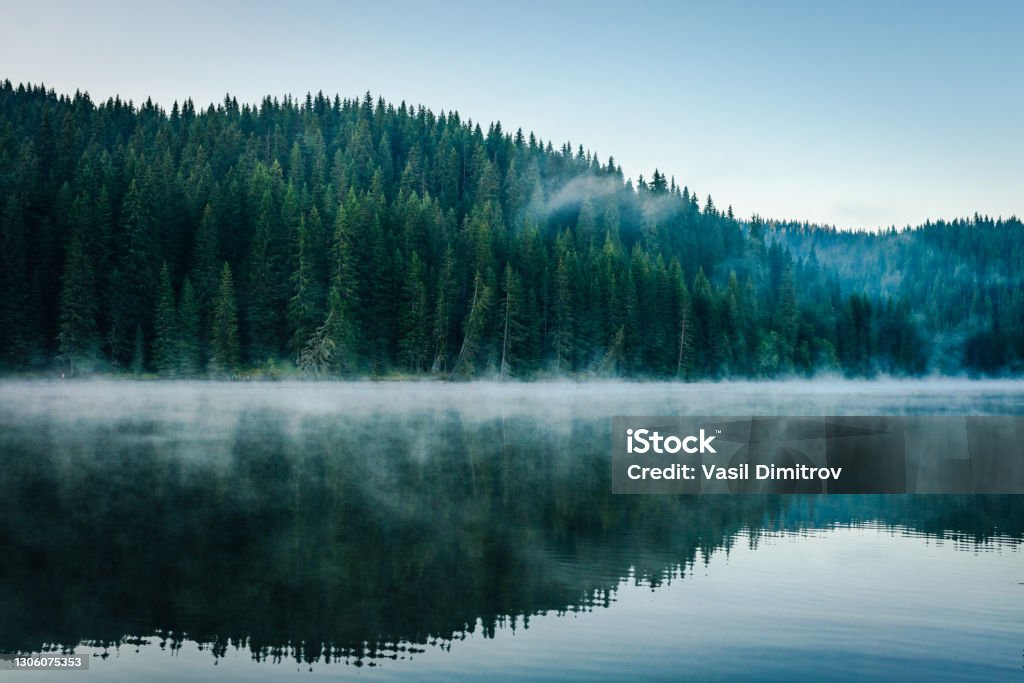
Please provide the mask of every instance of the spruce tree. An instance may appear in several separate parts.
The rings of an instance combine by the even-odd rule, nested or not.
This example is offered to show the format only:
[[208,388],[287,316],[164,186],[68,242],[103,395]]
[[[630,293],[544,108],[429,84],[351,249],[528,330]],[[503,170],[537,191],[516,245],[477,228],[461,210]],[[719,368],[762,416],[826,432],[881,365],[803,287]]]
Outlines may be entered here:
[[502,318],[501,354],[499,378],[503,379],[517,375],[523,354],[526,338],[526,325],[524,319],[524,298],[521,279],[508,263],[506,264],[502,284],[503,301],[501,314]]
[[251,363],[259,365],[277,356],[278,351],[276,333],[278,313],[274,306],[275,296],[275,258],[273,241],[274,233],[273,202],[269,189],[263,194],[256,218],[256,223],[248,260],[248,286],[245,293],[248,302],[246,316],[249,344],[249,359]]
[[177,315],[178,325],[178,341],[177,371],[181,376],[192,377],[197,375],[202,371],[201,312],[199,300],[194,291],[190,280],[187,276],[183,282]]
[[60,299],[59,353],[68,365],[71,374],[92,369],[98,360],[99,340],[96,318],[95,278],[91,261],[87,251],[88,214],[85,209],[85,197],[79,196],[72,207],[76,223],[73,235],[67,249]]
[[[148,182],[144,175],[138,174],[132,179],[123,203],[120,224],[119,251],[115,256],[115,283],[112,288],[111,315],[112,333],[110,337],[114,358],[124,359],[129,354],[134,360],[137,356],[137,345],[132,343],[137,331],[143,328],[150,329],[153,309],[153,295],[157,290],[157,280],[153,262],[156,250],[154,239],[155,225],[153,199]],[[133,360],[132,367],[137,365]]]
[[10,367],[22,367],[27,363],[35,350],[36,336],[33,323],[31,285],[29,274],[28,236],[24,218],[24,210],[20,199],[12,194],[6,201],[2,217],[2,235],[0,239],[0,327],[4,331],[0,335],[0,360]]
[[350,194],[348,202],[349,210],[340,209],[336,218],[331,262],[332,274],[327,303],[326,332],[330,337],[332,350],[331,365],[337,372],[348,373],[354,371],[357,356],[355,314],[357,307],[357,274],[353,249],[353,236],[350,231],[350,221],[349,216],[355,200],[354,194]]
[[572,370],[574,340],[574,320],[575,316],[573,291],[575,284],[573,278],[571,255],[568,250],[568,246],[563,246],[558,258],[555,276],[554,323],[553,346],[555,357],[555,372],[568,372]]
[[433,321],[432,340],[434,352],[434,357],[431,369],[433,373],[446,373],[448,368],[449,352],[449,335],[452,323],[452,299],[454,295],[454,252],[450,245],[446,247],[440,274],[437,281]]
[[417,253],[413,252],[405,279],[403,297],[403,314],[400,321],[401,333],[400,347],[406,368],[411,372],[416,373],[423,371],[428,360],[430,335],[429,304],[422,264]]
[[172,286],[166,261],[161,268],[159,279],[159,287],[156,299],[156,307],[154,317],[154,335],[152,361],[155,369],[161,376],[171,376],[176,373],[179,359],[177,313]]
[[220,269],[218,258],[218,225],[214,210],[209,202],[204,207],[200,222],[195,234],[192,255],[192,265],[191,278],[196,288],[196,296],[204,319],[208,317],[212,309],[215,296],[219,285]]
[[464,331],[462,344],[453,366],[452,376],[467,378],[472,377],[477,369],[478,356],[485,329],[487,315],[490,305],[491,293],[484,281],[482,274],[477,272],[474,277],[472,297],[470,301],[465,323],[463,327]]
[[289,326],[291,330],[290,347],[296,355],[306,344],[324,318],[323,297],[323,285],[320,279],[322,274],[318,272],[317,263],[322,257],[322,247],[318,242],[319,230],[311,230],[311,222],[302,217],[299,221],[297,240],[296,270],[293,275],[294,293],[290,300],[287,313]]
[[240,358],[236,304],[234,282],[229,265],[225,262],[222,268],[219,289],[214,305],[210,334],[210,349],[209,370],[216,374],[230,374],[237,370]]

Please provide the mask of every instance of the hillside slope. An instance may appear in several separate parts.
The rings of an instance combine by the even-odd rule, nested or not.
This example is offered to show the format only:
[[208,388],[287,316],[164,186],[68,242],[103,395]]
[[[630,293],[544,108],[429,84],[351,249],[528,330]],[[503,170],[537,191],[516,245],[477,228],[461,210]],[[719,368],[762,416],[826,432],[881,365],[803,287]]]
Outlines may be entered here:
[[295,366],[305,373],[344,376],[426,374],[443,377],[639,376],[694,379],[842,372],[852,376],[938,372],[1019,372],[1024,365],[1024,305],[1018,279],[1024,265],[1024,230],[1019,220],[976,219],[877,234],[843,233],[826,228],[740,220],[658,171],[632,185],[612,159],[489,124],[486,130],[458,115],[363,98],[265,99],[255,108],[227,98],[218,106],[198,111],[190,100],[167,111],[147,102],[139,107],[116,99],[103,102],[4,81],[0,88],[0,359],[7,370],[61,368],[65,373],[130,371],[180,377]]

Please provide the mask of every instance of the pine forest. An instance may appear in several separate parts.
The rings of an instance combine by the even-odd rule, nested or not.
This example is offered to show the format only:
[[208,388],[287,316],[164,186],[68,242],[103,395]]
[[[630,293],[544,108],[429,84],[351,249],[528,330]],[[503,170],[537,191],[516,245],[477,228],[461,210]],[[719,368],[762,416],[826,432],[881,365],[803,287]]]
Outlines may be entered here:
[[1024,227],[1019,219],[979,215],[873,232],[739,216],[660,170],[630,181],[610,155],[442,112],[364,97],[266,98],[254,107],[227,97],[218,105],[198,110],[190,99],[171,107],[62,95],[43,87],[0,83],[0,366],[6,372],[180,377],[433,377],[449,379],[645,378],[687,381],[837,375],[850,377],[1019,374],[1024,368]]

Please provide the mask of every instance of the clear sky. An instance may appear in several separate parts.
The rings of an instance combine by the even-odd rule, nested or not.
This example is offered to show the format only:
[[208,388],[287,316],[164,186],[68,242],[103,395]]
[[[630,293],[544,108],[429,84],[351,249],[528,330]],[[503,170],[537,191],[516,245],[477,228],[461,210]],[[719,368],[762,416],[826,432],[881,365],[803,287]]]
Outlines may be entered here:
[[88,91],[96,100],[117,94],[139,102],[149,96],[163,105],[191,96],[198,105],[221,100],[226,92],[253,103],[266,94],[303,96],[308,91],[354,97],[368,90],[387,99],[458,112],[483,124],[499,119],[507,131],[522,127],[558,144],[567,140],[616,159],[633,178],[658,168],[738,214],[801,219],[859,228],[922,223],[926,218],[1024,214],[1024,2],[840,2],[562,2],[311,2],[288,0],[237,2],[102,2],[6,0],[0,7],[0,78],[44,84],[61,92]]

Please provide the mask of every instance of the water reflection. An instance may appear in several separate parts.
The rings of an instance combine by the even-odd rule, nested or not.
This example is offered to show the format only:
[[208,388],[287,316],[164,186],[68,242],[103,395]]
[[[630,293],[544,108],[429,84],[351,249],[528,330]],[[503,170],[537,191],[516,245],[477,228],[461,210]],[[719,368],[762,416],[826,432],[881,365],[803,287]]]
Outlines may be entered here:
[[257,659],[360,663],[416,658],[426,647],[446,647],[474,632],[490,637],[500,628],[527,626],[534,615],[590,610],[611,605],[624,581],[654,587],[687,577],[709,558],[740,543],[755,547],[767,536],[848,527],[882,527],[903,534],[948,540],[967,553],[1018,545],[1024,537],[1024,499],[1016,496],[930,496],[734,497],[611,496],[609,479],[607,415],[573,414],[546,421],[518,410],[471,416],[462,408],[441,405],[374,411],[342,404],[317,412],[264,403],[227,406],[213,400],[220,421],[209,429],[171,405],[164,414],[124,408],[104,416],[12,409],[0,411],[0,592],[0,651],[39,651],[46,647],[155,645],[172,650],[191,640],[204,645],[216,658],[241,645]]

